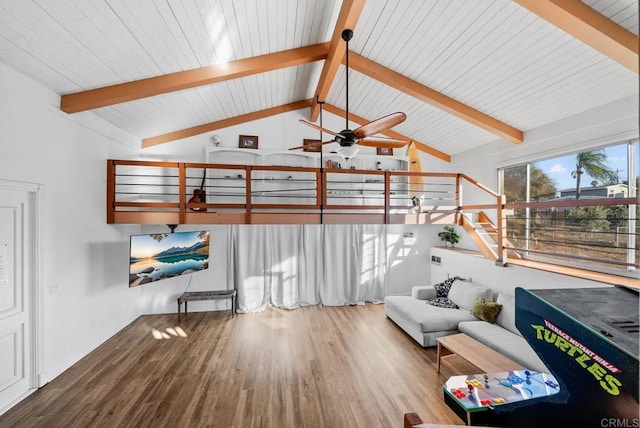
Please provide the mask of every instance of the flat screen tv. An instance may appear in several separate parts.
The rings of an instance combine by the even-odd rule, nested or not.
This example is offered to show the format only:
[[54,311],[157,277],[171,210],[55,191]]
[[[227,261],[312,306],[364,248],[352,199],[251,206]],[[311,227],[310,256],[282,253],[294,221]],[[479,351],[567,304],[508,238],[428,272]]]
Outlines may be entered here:
[[185,232],[163,233],[136,235],[130,236],[130,253],[129,288],[148,283],[208,269],[209,263],[210,235],[209,231],[189,231]]

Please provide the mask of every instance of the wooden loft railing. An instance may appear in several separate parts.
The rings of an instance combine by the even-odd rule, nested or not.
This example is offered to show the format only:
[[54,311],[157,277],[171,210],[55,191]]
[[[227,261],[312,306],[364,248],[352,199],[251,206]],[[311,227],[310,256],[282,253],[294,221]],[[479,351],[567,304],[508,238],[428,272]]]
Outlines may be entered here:
[[[463,174],[323,168],[283,166],[240,165],[117,160],[107,160],[107,223],[114,224],[333,224],[343,223],[406,224],[459,223],[462,210],[496,209],[499,220],[503,218],[502,197]],[[195,191],[202,187],[206,196],[205,204],[189,202]],[[463,189],[467,195],[468,205],[463,204]]]

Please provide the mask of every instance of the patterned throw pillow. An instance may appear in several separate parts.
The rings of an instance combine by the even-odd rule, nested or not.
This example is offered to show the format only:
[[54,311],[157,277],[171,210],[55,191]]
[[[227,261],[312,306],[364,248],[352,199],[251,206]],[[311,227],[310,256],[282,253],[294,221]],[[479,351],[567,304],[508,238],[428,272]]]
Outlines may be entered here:
[[459,309],[457,308],[459,307],[450,300],[445,297],[437,297],[430,299],[426,300],[426,303],[435,306],[445,308]]
[[441,283],[435,284],[434,287],[436,291],[436,297],[447,297],[448,294],[451,287],[453,283],[459,277],[454,277],[448,279]]

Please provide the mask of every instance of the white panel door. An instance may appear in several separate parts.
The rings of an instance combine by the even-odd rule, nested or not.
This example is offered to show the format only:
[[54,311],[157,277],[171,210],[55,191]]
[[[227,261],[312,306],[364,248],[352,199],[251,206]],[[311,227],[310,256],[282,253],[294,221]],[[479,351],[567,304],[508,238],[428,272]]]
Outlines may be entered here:
[[25,267],[29,265],[30,243],[30,209],[29,194],[25,191],[0,189],[0,410],[26,393],[31,387],[31,374],[30,301],[30,275]]

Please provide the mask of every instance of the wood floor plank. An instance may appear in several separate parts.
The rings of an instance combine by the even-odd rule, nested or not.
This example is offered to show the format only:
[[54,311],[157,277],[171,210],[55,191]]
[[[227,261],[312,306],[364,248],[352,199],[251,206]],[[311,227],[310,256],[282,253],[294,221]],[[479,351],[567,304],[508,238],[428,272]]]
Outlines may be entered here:
[[334,307],[308,307],[290,311],[272,308],[259,314],[244,314],[231,318],[227,312],[190,313],[179,325],[175,315],[153,315],[140,317],[62,374],[0,417],[0,426],[23,427],[382,427],[402,426],[403,413],[418,412],[426,422],[461,425],[462,421],[443,403],[441,387],[450,376],[475,370],[465,362],[450,356],[437,374],[435,348],[423,349],[385,316],[383,305],[369,305]]

